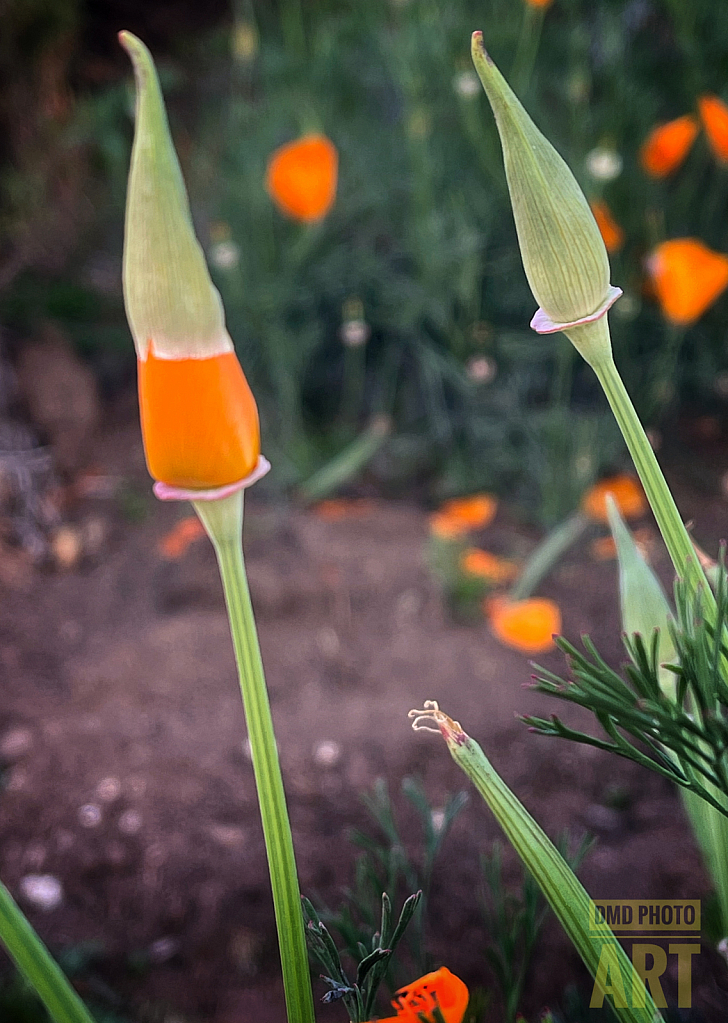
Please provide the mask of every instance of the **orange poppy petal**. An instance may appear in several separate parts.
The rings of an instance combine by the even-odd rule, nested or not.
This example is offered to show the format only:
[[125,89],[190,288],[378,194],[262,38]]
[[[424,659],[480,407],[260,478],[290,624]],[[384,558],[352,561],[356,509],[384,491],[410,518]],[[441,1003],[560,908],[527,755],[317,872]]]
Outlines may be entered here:
[[696,321],[716,301],[728,284],[728,256],[713,250],[696,238],[682,238],[663,242],[654,249],[647,262],[647,268],[663,313],[668,320],[676,325],[687,326]]
[[277,149],[269,160],[266,178],[266,187],[273,200],[283,212],[295,219],[305,222],[318,221],[327,214],[335,202],[338,173],[338,153],[332,142],[323,135],[309,135]]
[[469,992],[464,982],[445,967],[424,976],[397,992],[392,1002],[396,1010],[398,1023],[420,1023],[423,1017],[430,1023],[433,1018],[431,1014],[434,1008],[438,1007],[445,1023],[461,1023],[469,1002]]
[[470,548],[463,552],[460,562],[461,569],[466,574],[482,578],[496,584],[506,583],[513,580],[518,575],[518,567],[512,562],[502,558],[488,551],[477,548]]
[[700,114],[710,147],[717,159],[724,162],[728,162],[728,106],[716,96],[706,95],[699,98],[698,105]]
[[430,528],[433,533],[443,538],[452,538],[463,536],[473,529],[484,528],[494,519],[497,509],[497,499],[491,495],[483,493],[462,498],[454,499],[447,502],[435,513],[430,518]]
[[693,115],[685,115],[654,128],[645,141],[640,151],[640,162],[646,173],[653,177],[660,178],[668,175],[678,168],[687,155],[698,133],[698,121]]
[[209,358],[163,359],[156,357],[150,344],[147,358],[138,362],[138,386],[143,437],[148,469],[153,478],[174,487],[204,489],[223,486],[241,480],[253,470],[259,457],[259,424],[256,404],[235,353],[231,352]]
[[640,482],[634,476],[623,474],[602,480],[597,483],[586,492],[582,499],[581,508],[589,517],[598,522],[603,523],[608,523],[606,503],[607,493],[612,495],[622,516],[627,519],[637,518],[646,513],[648,507],[646,498]]
[[561,632],[562,626],[560,609],[556,603],[546,598],[530,598],[520,601],[513,602],[504,597],[498,600],[486,602],[485,609],[493,635],[503,644],[526,654],[536,654],[545,652],[555,647],[553,636]]
[[163,556],[168,560],[179,560],[194,541],[205,534],[204,526],[196,515],[191,515],[180,520],[165,535],[160,542],[159,549]]
[[367,517],[374,509],[374,502],[366,499],[331,498],[323,500],[314,506],[313,512],[316,517],[328,522],[337,522],[346,519]]
[[597,200],[590,203],[591,209],[608,252],[612,253],[618,251],[624,243],[624,232],[613,216],[607,204],[601,200]]
[[527,5],[536,8],[545,8],[549,6],[554,0],[526,0]]

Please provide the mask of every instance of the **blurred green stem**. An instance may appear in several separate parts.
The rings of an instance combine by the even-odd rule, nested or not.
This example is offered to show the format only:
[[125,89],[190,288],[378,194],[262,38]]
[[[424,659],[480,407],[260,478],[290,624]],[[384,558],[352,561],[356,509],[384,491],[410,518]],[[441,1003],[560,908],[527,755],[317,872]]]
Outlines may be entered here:
[[523,600],[530,596],[541,581],[562,556],[580,537],[589,523],[588,518],[580,511],[575,511],[549,533],[535,549],[529,557],[521,574],[509,594],[509,599],[513,601]]
[[21,973],[37,993],[55,1023],[93,1023],[93,1019],[61,970],[4,885],[0,884],[0,937],[10,956]]
[[242,547],[243,490],[220,500],[192,502],[215,548],[227,606],[244,707],[269,866],[280,951],[288,1018],[288,1023],[314,1023],[313,1003],[299,887],[291,832],[267,690],[245,570]]
[[525,2],[524,7],[520,33],[510,79],[517,94],[522,97],[529,87],[538,52],[545,11],[545,7],[535,7]]

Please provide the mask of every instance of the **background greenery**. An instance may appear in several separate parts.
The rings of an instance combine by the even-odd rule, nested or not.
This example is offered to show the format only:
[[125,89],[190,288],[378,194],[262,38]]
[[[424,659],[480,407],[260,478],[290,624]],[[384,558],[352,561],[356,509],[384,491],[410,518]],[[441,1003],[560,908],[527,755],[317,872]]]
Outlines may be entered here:
[[[124,62],[113,53],[113,29],[127,27],[144,36],[157,53],[199,232],[226,305],[229,326],[262,408],[265,450],[277,466],[272,483],[284,488],[301,484],[342,451],[346,455],[329,485],[361,478],[354,471],[367,458],[369,478],[379,490],[437,498],[482,487],[506,493],[546,524],[564,516],[595,477],[621,462],[622,446],[592,375],[562,337],[538,337],[527,326],[535,307],[521,267],[493,120],[469,62],[470,32],[482,27],[487,46],[541,128],[566,157],[590,198],[604,197],[627,234],[624,248],[613,260],[613,281],[626,290],[611,316],[618,364],[647,424],[657,426],[688,405],[720,414],[725,410],[725,298],[682,337],[673,335],[644,289],[644,257],[660,239],[693,234],[721,252],[728,250],[728,169],[716,165],[701,134],[682,169],[662,183],[648,179],[638,164],[638,148],[653,124],[692,111],[700,93],[728,96],[728,7],[710,0],[556,0],[543,12],[520,0],[369,0],[365,4],[340,0],[238,0],[202,32],[168,16],[165,30],[120,6],[99,23],[94,5],[72,0],[16,1],[6,14],[5,75],[27,81],[36,141],[18,146],[11,132],[0,179],[3,201],[0,314],[20,339],[39,314],[65,321],[110,388],[131,379],[133,364],[114,274],[119,262],[125,177],[131,133],[130,95]],[[263,188],[266,163],[274,148],[308,131],[322,131],[340,153],[339,193],[333,211],[312,227],[286,220]],[[48,259],[48,225],[58,218],[58,162],[70,184],[62,254]],[[610,182],[589,174],[587,156],[597,146],[620,154],[624,170]],[[386,440],[346,454],[357,435],[383,413],[393,426]],[[357,348],[342,343],[344,323],[364,319],[368,341]],[[108,72],[92,76],[79,56],[84,45],[104,54]],[[36,232],[45,242],[40,257],[26,240]]]

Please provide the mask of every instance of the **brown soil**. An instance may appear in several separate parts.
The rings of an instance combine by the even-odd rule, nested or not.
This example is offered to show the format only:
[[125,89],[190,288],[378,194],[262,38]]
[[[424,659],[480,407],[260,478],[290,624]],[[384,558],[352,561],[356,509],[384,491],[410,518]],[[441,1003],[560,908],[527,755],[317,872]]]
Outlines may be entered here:
[[[107,538],[97,558],[69,573],[15,573],[2,591],[0,739],[14,731],[0,807],[0,871],[13,892],[27,873],[52,873],[63,880],[66,901],[52,912],[27,911],[42,935],[55,948],[95,938],[104,944],[108,975],[133,1015],[144,1002],[164,1003],[188,1017],[216,1023],[280,1023],[284,1018],[265,859],[251,767],[243,749],[244,723],[220,586],[210,544],[201,539],[176,563],[161,558],[158,542],[187,508],[156,503],[149,496],[142,521],[131,521],[119,502],[89,498],[74,505],[72,516],[102,519]],[[522,687],[531,673],[526,658],[499,646],[484,627],[451,624],[425,562],[426,514],[412,505],[376,503],[367,515],[332,524],[291,506],[268,505],[253,491],[246,516],[247,561],[288,795],[303,891],[339,903],[341,887],[352,882],[355,853],[346,830],[367,823],[359,795],[380,775],[398,800],[401,778],[412,773],[422,778],[433,806],[466,784],[438,737],[410,731],[406,711],[434,697],[480,741],[501,773],[550,835],[592,830],[599,841],[580,873],[590,893],[604,897],[706,898],[710,889],[674,790],[655,775],[594,750],[536,738],[513,715],[564,709]],[[492,985],[483,955],[487,940],[475,896],[481,885],[478,856],[498,836],[498,827],[474,794],[450,835],[434,876],[432,952],[474,987]],[[614,565],[591,562],[585,549],[571,556],[541,590],[561,602],[567,636],[589,632],[607,657],[620,659]],[[590,990],[585,972],[555,923],[538,944],[524,1009],[558,1004],[568,981]],[[109,418],[94,455],[100,467],[149,493],[136,423],[128,406]],[[694,1003],[709,1022],[726,1018],[728,969],[706,946],[694,969]],[[725,502],[688,494],[680,498],[707,548],[724,532]],[[163,937],[174,939],[175,955],[137,978],[122,964]],[[506,544],[534,540],[510,518],[506,507],[489,532]],[[320,766],[313,752],[324,739],[339,743],[343,752],[336,766]],[[344,1019],[340,1006],[321,1008],[321,1021]],[[559,653],[540,659],[561,671]],[[606,805],[617,790],[622,810]],[[674,997],[675,976],[665,984]]]

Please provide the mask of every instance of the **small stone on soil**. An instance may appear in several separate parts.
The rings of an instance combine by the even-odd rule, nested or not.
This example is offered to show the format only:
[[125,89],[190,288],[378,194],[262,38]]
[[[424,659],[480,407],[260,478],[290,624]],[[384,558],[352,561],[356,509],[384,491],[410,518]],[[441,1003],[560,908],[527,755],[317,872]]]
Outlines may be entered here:
[[57,908],[63,903],[63,890],[61,882],[52,875],[28,874],[20,880],[20,891],[25,900],[40,909],[47,912]]

